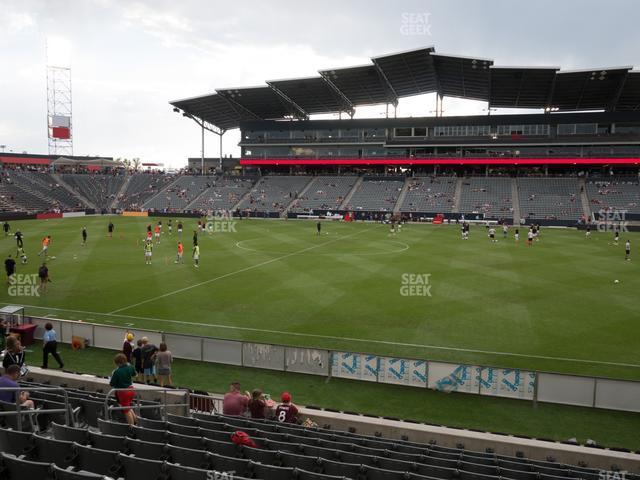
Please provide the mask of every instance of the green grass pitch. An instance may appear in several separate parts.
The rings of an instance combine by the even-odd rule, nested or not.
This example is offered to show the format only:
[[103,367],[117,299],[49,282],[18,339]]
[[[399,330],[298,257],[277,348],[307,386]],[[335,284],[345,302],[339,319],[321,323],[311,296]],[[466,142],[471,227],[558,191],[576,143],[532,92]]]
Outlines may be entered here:
[[[193,268],[191,257],[192,234],[197,220],[184,218],[185,264],[175,264],[177,218],[172,236],[168,236],[165,217],[161,244],[154,248],[152,266],[145,265],[142,242],[147,224],[159,218],[88,217],[66,219],[11,222],[12,232],[19,228],[24,234],[28,265],[18,265],[18,273],[35,273],[41,258],[37,256],[42,236],[52,235],[49,265],[52,282],[47,293],[39,297],[11,297],[5,287],[0,294],[0,303],[26,305],[27,313],[110,324],[235,339],[320,347],[427,359],[634,379],[640,379],[640,317],[638,305],[640,253],[630,261],[624,261],[624,240],[631,239],[633,255],[640,250],[640,234],[622,234],[620,246],[612,245],[612,234],[594,232],[589,240],[577,230],[543,228],[540,241],[527,248],[523,228],[519,244],[513,240],[513,229],[506,240],[498,230],[498,243],[490,243],[484,226],[473,226],[469,241],[462,241],[458,226],[407,225],[395,236],[385,224],[323,222],[321,235],[317,235],[314,221],[238,220],[234,231],[200,235],[200,269]],[[402,296],[403,281],[407,274],[429,275],[430,295]],[[14,236],[0,238],[3,256],[16,253]],[[88,244],[81,246],[81,226],[88,227]],[[106,238],[109,219],[116,225],[113,239]]]

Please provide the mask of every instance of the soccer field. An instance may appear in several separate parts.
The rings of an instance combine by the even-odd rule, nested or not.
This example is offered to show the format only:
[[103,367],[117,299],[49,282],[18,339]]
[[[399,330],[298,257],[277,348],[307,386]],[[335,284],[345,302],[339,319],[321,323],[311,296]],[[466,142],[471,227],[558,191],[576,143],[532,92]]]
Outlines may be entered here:
[[[200,235],[200,269],[193,268],[190,254],[196,219],[184,219],[185,264],[174,264],[178,234],[168,235],[165,217],[161,244],[153,249],[153,265],[145,265],[142,243],[147,224],[159,218],[90,217],[65,219],[11,222],[12,232],[19,228],[24,233],[28,265],[18,265],[18,273],[37,273],[41,237],[51,234],[49,291],[39,297],[14,297],[2,288],[0,303],[25,305],[28,314],[227,338],[318,347],[456,362],[640,379],[639,257],[624,261],[624,240],[629,238],[635,250],[640,243],[640,234],[622,234],[620,246],[613,246],[612,235],[595,232],[590,239],[574,229],[542,229],[541,240],[531,247],[525,245],[526,229],[522,229],[519,243],[498,233],[498,243],[490,243],[483,226],[472,227],[469,241],[461,240],[458,226],[406,225],[398,235],[390,235],[388,226],[364,223],[323,223],[321,236],[316,234],[315,221],[237,221],[234,231]],[[0,239],[3,256],[16,253],[13,235]],[[107,238],[107,224],[111,218],[116,227],[113,239]],[[88,245],[81,246],[81,228],[87,225]],[[414,275],[429,275],[426,289],[421,284]],[[411,289],[402,283],[416,279]]]

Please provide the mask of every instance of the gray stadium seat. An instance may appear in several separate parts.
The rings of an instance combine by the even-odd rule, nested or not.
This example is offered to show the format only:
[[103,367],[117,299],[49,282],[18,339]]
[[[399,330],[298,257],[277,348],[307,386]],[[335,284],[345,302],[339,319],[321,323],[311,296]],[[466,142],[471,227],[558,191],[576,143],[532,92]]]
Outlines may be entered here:
[[132,437],[137,439],[149,442],[158,443],[167,443],[167,432],[163,431],[148,429],[142,427],[132,426],[131,429],[131,434],[128,435]]
[[73,442],[66,441],[47,438],[34,434],[33,437],[34,443],[36,447],[29,455],[32,459],[40,462],[53,463],[64,468],[69,467],[74,461]]
[[124,436],[119,436],[107,435],[102,433],[89,431],[89,442],[93,448],[112,451],[126,451],[126,444]]
[[293,469],[291,468],[260,464],[261,463],[251,463],[252,478],[268,480],[291,480],[293,477]]
[[55,439],[74,442],[85,444],[89,443],[89,437],[88,430],[81,428],[77,428],[59,424],[52,422],[52,432]]
[[183,435],[175,433],[167,433],[167,443],[184,448],[194,449],[198,450],[203,449],[205,444],[205,440],[201,437],[197,436],[191,436]]
[[94,447],[86,446],[74,444],[75,464],[78,469],[100,474],[110,477],[117,478],[122,470],[119,462],[119,453],[116,451],[104,450]]
[[165,462],[152,460],[143,459],[123,454],[118,454],[118,460],[123,469],[125,480],[142,479],[147,479],[152,480],[165,478],[166,467]]
[[131,436],[131,426],[125,423],[121,423],[99,419],[98,422],[98,426],[101,432],[109,435],[124,436]]
[[198,436],[202,436],[200,427],[196,426],[192,426],[170,423],[172,422],[167,422],[167,429],[169,432],[182,434],[183,435]]
[[0,431],[0,451],[18,456],[27,454],[33,450],[35,446],[31,433],[27,432],[22,432],[15,430],[1,428]]
[[154,460],[167,460],[169,456],[168,448],[165,444],[159,443],[145,442],[140,440],[127,438],[126,442],[127,446],[128,454],[136,456],[136,457]]
[[142,417],[138,417],[137,422],[137,426],[145,428],[155,430],[167,430],[167,422],[159,420],[155,420],[149,419]]
[[104,480],[104,476],[99,474],[83,471],[74,471],[58,467],[57,465],[52,465],[53,477],[57,480]]
[[208,452],[201,450],[196,450],[170,445],[168,447],[170,459],[172,463],[194,468],[203,469],[211,469],[211,460]]
[[20,459],[14,456],[5,453],[1,453],[2,475],[5,480],[21,480],[25,479],[42,480],[53,480],[53,475],[52,466],[48,463],[36,462]]
[[[204,448],[208,451],[214,453],[231,457],[236,457],[239,453],[238,447],[233,443],[230,440],[226,441],[212,440],[214,439],[204,438]],[[256,450],[255,448],[250,450]]]

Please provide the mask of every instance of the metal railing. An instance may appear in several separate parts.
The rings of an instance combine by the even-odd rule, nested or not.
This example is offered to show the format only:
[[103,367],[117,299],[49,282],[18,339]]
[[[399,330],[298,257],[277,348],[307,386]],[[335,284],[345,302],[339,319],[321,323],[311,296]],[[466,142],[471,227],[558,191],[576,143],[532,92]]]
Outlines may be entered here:
[[[17,387],[0,387],[0,392],[15,392],[15,411],[0,409],[0,416],[16,416],[17,427],[21,432],[23,428],[23,415],[27,415],[33,431],[36,430],[37,421],[34,425],[33,417],[43,414],[50,414],[63,413],[65,418],[65,425],[71,426],[70,419],[70,406],[67,391],[62,387],[42,387],[21,386]],[[61,392],[64,399],[65,409],[58,408],[48,409],[30,409],[22,408],[20,401],[20,392],[24,391],[31,392],[43,392],[52,391]],[[5,405],[14,405],[10,402],[4,402]]]
[[189,397],[190,401],[190,405],[189,408],[191,412],[194,412],[206,414],[217,414],[222,412],[223,400],[209,395],[203,394],[191,393]]
[[[144,405],[140,402],[144,400],[141,396],[139,391],[135,389],[125,388],[114,388],[109,391],[105,397],[104,403],[105,419],[111,421],[111,412],[115,411],[134,410],[139,417],[142,410],[158,409],[161,413],[162,418],[166,421],[167,408],[174,408],[183,407],[187,415],[189,412],[191,392],[187,389],[171,388],[162,388],[158,387],[147,391],[154,394],[163,393],[163,402]],[[118,402],[116,391],[133,391],[135,394],[135,404],[130,406],[110,405],[109,401],[112,397]],[[185,403],[169,403],[167,400],[167,393],[183,393],[186,399]]]

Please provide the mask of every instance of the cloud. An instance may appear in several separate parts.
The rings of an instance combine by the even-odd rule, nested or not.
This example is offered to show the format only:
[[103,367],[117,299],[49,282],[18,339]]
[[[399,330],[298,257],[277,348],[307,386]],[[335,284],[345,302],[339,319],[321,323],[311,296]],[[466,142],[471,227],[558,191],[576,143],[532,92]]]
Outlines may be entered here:
[[17,12],[2,8],[0,11],[0,25],[3,25],[2,32],[6,35],[16,35],[26,30],[30,30],[36,26],[36,22],[33,16],[25,12]]

